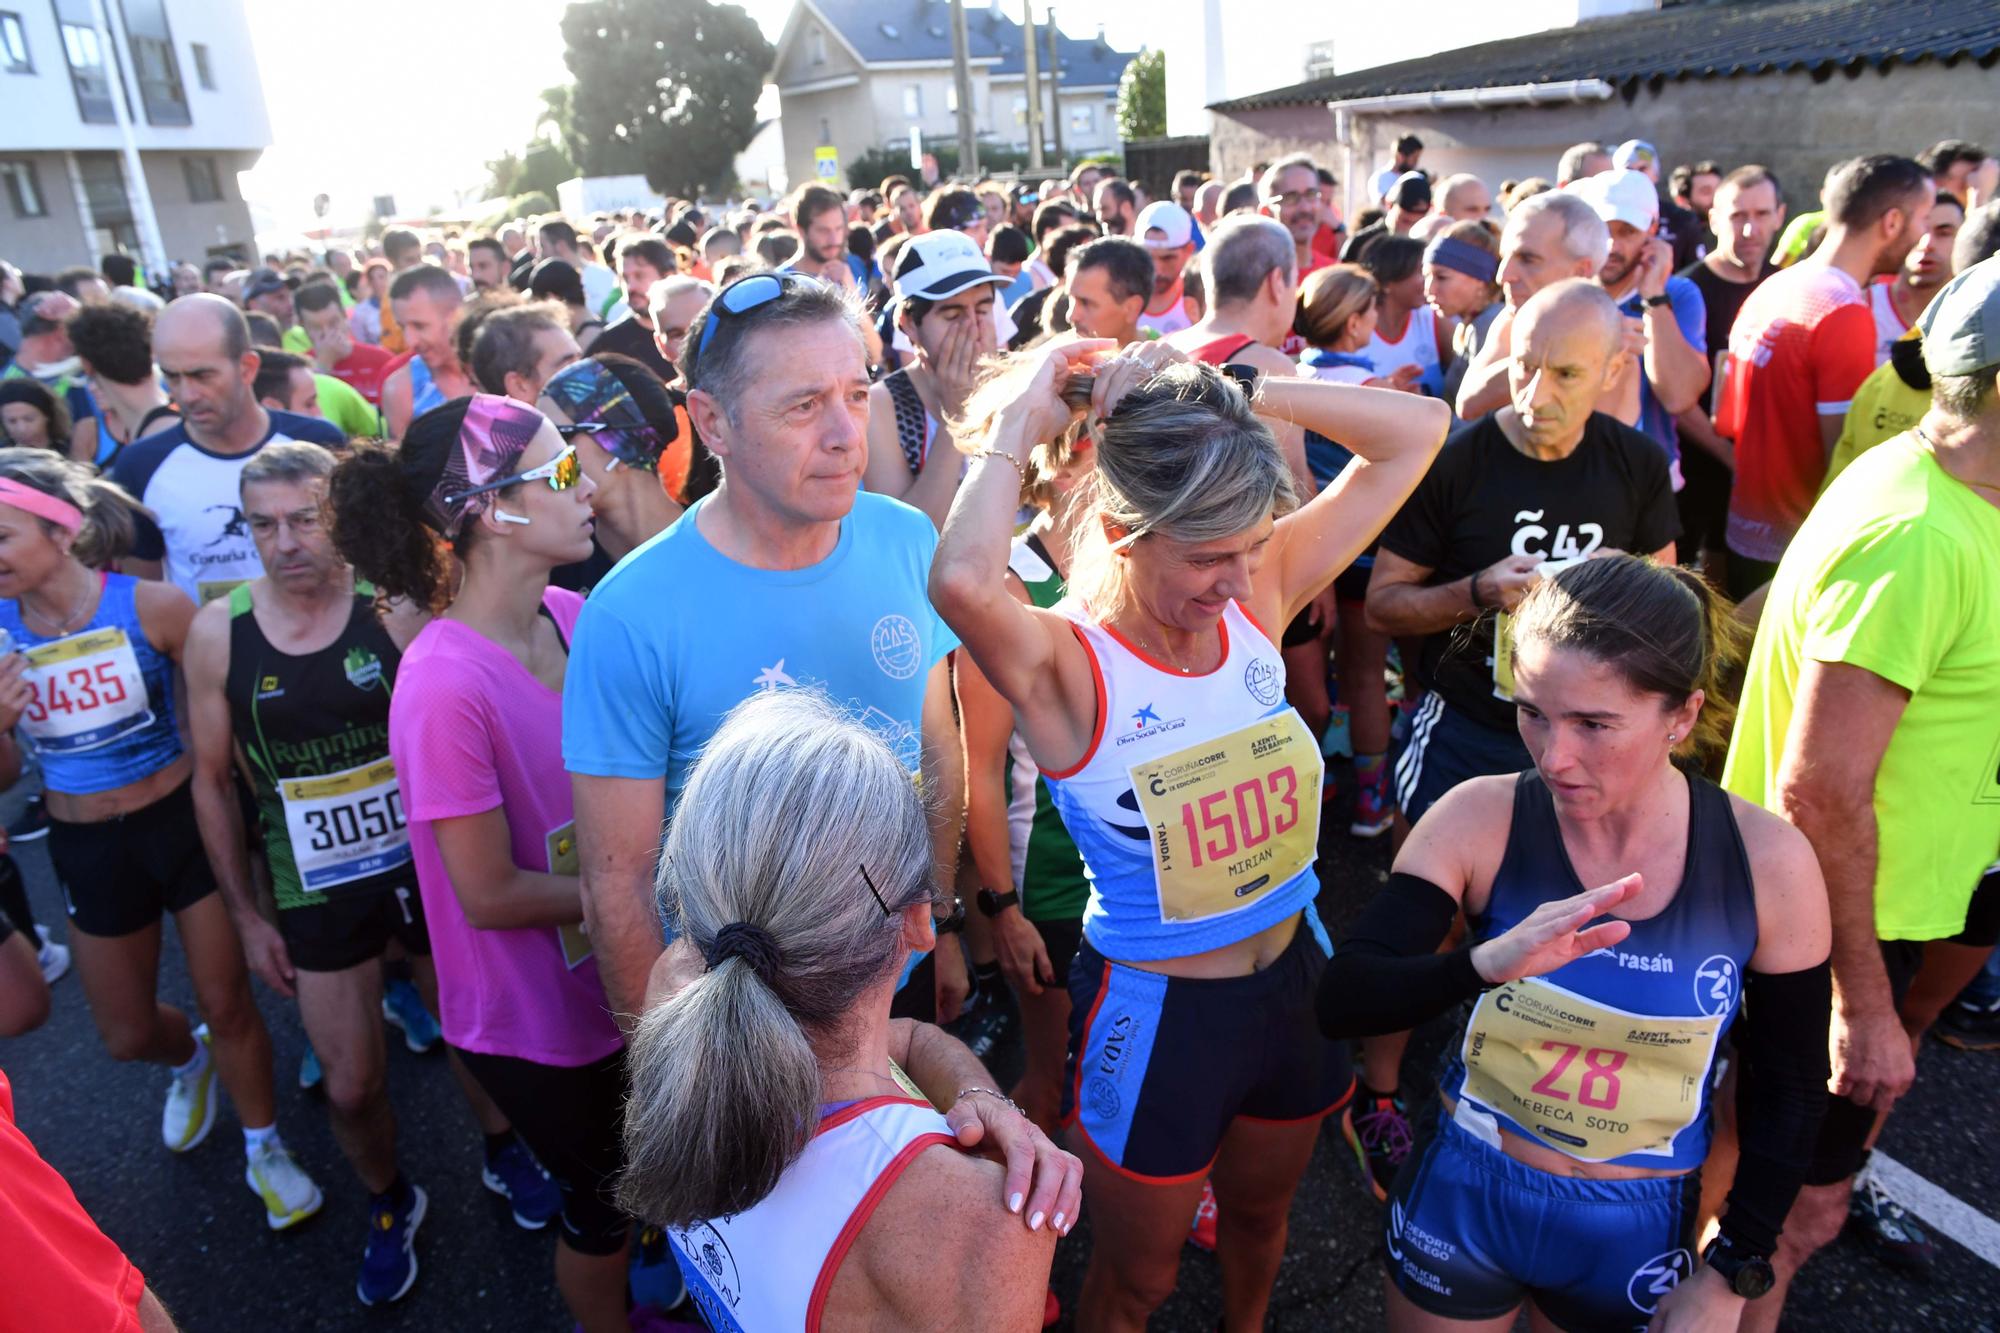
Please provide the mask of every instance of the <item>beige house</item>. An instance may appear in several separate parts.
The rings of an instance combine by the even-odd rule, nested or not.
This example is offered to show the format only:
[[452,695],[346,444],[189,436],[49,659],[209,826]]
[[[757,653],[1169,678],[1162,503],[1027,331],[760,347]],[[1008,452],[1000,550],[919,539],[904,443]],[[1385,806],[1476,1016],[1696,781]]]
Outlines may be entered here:
[[[833,147],[838,163],[837,187],[849,186],[846,169],[856,156],[873,148],[907,149],[914,129],[925,143],[956,143],[957,101],[953,75],[950,6],[945,0],[889,0],[878,4],[851,0],[798,0],[778,41],[772,78],[779,90],[786,173],[794,185],[814,178],[818,148]],[[966,8],[974,125],[981,144],[1025,149],[1027,96],[1022,26],[995,5]],[[1119,148],[1114,114],[1118,81],[1133,53],[1113,51],[1101,38],[1079,39],[1063,35],[1058,38],[1059,106],[1064,152],[1069,159]],[[1045,30],[1039,51],[1045,149],[1054,143]]]

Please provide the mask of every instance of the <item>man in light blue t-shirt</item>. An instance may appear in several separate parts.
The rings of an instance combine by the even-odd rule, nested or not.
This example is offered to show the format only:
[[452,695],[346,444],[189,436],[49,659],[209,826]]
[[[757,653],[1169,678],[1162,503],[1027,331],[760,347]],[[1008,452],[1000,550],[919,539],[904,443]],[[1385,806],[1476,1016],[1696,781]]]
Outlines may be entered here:
[[[640,1014],[648,976],[664,945],[653,892],[660,831],[701,748],[730,708],[760,689],[819,688],[874,728],[940,798],[936,829],[940,885],[950,885],[959,834],[960,759],[945,658],[958,641],[928,603],[927,580],[937,532],[922,513],[887,497],[858,493],[866,456],[868,377],[859,321],[846,296],[801,275],[760,273],[721,291],[689,333],[689,417],[722,466],[722,483],[667,530],[627,556],[594,591],[577,624],[564,687],[564,758],[574,784],[586,917],[600,971],[616,1013]],[[944,949],[905,994],[921,1017],[952,1018],[968,987],[961,949]],[[769,837],[810,836],[809,831],[771,828]],[[948,930],[963,921],[955,912],[937,919]]]

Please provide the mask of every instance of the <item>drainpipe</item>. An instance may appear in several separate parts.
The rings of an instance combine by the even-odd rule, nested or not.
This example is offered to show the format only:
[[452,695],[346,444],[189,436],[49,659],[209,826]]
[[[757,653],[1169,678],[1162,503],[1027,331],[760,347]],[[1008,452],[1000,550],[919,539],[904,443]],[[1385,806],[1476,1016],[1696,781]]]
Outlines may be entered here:
[[142,252],[141,263],[145,274],[157,280],[170,280],[164,246],[134,132],[127,100],[126,71],[130,70],[136,80],[137,73],[122,28],[109,24],[103,0],[91,0],[92,21],[104,50],[112,56],[107,74],[118,84],[110,100],[121,137],[124,176]]
[[1607,100],[1615,93],[1612,85],[1593,78],[1487,88],[1469,88],[1395,94],[1329,101],[1324,105],[1337,115],[1343,111],[1357,115],[1379,115],[1413,111],[1435,111],[1529,105],[1552,105]]

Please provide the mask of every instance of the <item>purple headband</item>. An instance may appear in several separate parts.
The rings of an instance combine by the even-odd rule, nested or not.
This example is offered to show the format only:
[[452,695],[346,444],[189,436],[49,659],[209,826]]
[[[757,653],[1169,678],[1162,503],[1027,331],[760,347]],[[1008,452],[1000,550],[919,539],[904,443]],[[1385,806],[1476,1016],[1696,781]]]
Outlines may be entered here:
[[1481,282],[1494,283],[1500,265],[1497,257],[1468,242],[1441,235],[1430,240],[1424,255],[1424,262],[1463,273]]
[[457,439],[457,449],[449,455],[444,468],[425,505],[425,514],[432,527],[448,540],[454,540],[468,518],[475,517],[494,499],[495,491],[453,501],[449,498],[509,474],[546,421],[539,411],[507,397],[477,393],[470,398]]

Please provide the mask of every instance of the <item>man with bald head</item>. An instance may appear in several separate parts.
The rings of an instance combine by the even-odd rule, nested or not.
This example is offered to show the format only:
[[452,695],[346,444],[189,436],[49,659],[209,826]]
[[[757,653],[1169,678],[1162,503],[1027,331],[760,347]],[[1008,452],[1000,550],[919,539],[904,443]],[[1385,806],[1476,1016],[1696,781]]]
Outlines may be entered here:
[[171,427],[126,446],[112,466],[110,478],[155,513],[159,536],[146,532],[127,567],[129,572],[159,572],[201,604],[263,573],[261,562],[240,508],[239,476],[245,463],[267,444],[298,439],[337,448],[346,442],[342,432],[326,420],[266,409],[259,404],[254,388],[259,365],[242,311],[221,296],[195,293],[172,302],[156,319],[153,331],[153,357],[183,418]]
[[446,269],[423,263],[398,274],[390,286],[390,305],[412,357],[383,382],[382,405],[389,437],[400,440],[412,419],[433,407],[475,391],[470,374],[460,365],[456,349],[456,327],[464,297],[455,279]]
[[1412,825],[1447,789],[1470,777],[1519,771],[1532,763],[1517,734],[1508,663],[1495,657],[1495,612],[1510,612],[1536,583],[1555,569],[1609,549],[1674,560],[1678,518],[1664,454],[1650,437],[1595,409],[1623,346],[1623,321],[1613,300],[1591,281],[1570,277],[1543,288],[1516,312],[1506,405],[1456,430],[1411,498],[1383,534],[1365,602],[1370,627],[1395,636],[1424,636],[1422,676],[1432,683],[1396,772],[1401,821]]
[[1487,219],[1492,209],[1492,193],[1479,177],[1468,173],[1459,173],[1446,178],[1437,189],[1438,201],[1436,212],[1453,221]]

